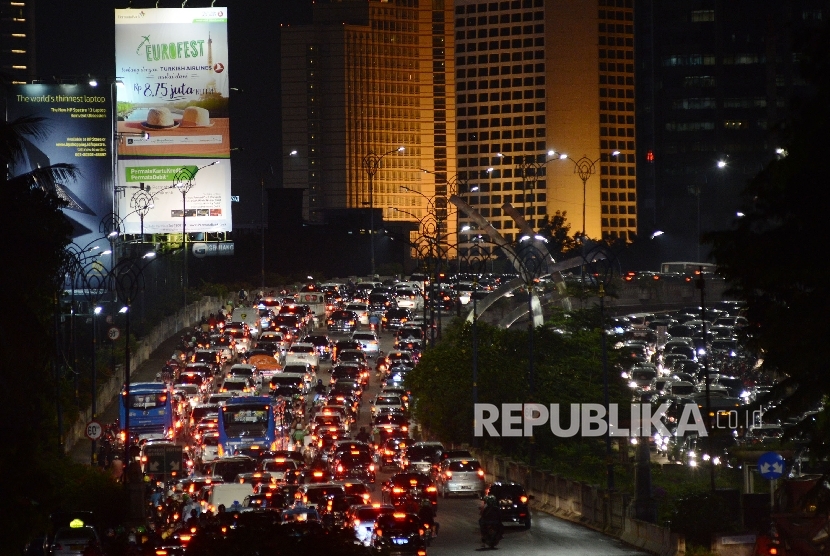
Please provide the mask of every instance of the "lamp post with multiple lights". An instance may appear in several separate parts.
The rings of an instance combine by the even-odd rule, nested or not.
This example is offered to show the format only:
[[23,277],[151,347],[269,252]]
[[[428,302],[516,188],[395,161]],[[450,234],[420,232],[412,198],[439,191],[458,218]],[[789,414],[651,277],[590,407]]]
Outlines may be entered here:
[[217,160],[205,165],[197,168],[189,167],[183,167],[178,170],[174,177],[174,187],[182,193],[183,205],[182,213],[183,251],[183,271],[182,280],[184,307],[187,307],[188,271],[188,263],[186,224],[186,196],[195,184],[195,177],[200,170],[221,163]]
[[380,166],[382,159],[391,154],[404,151],[406,147],[400,147],[386,152],[380,155],[371,150],[362,160],[362,165],[366,172],[368,177],[368,185],[370,216],[370,238],[371,262],[370,266],[371,270],[371,277],[374,278],[375,274],[375,244],[374,207],[373,184],[374,178]]

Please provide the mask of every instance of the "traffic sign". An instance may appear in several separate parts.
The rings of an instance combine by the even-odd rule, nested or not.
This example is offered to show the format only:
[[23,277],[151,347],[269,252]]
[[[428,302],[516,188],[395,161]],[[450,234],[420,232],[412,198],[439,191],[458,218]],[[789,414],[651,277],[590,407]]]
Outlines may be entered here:
[[109,328],[107,333],[108,337],[111,341],[114,341],[118,339],[120,335],[120,330],[116,327],[114,326]]
[[103,433],[103,427],[99,422],[95,421],[89,421],[86,426],[85,435],[91,440],[97,440],[102,437]]
[[154,476],[163,475],[168,478],[183,475],[183,449],[181,445],[165,444],[160,445],[149,445],[145,447],[144,454],[146,456],[145,473]]
[[784,470],[784,458],[776,452],[766,452],[758,460],[758,469],[760,474],[764,479],[773,480],[780,478],[783,474]]

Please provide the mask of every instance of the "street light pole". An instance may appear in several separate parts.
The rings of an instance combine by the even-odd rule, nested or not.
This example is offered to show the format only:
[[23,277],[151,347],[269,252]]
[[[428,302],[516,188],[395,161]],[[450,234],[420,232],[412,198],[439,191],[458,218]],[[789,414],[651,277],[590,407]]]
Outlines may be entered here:
[[182,219],[183,241],[183,268],[182,283],[184,307],[187,308],[188,270],[187,242],[186,227],[186,196],[195,184],[194,180],[197,173],[204,168],[218,164],[221,161],[217,160],[193,170],[187,167],[180,168],[176,173],[174,178],[175,182],[174,186],[182,192],[183,204]]
[[363,157],[362,164],[367,173],[368,179],[370,215],[370,224],[371,278],[374,279],[376,266],[375,262],[374,215],[373,183],[374,177],[378,170],[382,159],[388,155],[397,152],[403,152],[406,148],[402,146],[379,155],[371,151]]

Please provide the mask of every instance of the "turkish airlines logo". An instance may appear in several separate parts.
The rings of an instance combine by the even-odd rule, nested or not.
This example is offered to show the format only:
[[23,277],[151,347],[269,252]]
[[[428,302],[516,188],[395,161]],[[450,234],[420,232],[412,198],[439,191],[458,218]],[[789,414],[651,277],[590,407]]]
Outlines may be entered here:
[[222,73],[224,70],[224,64],[220,63],[216,63],[213,67],[214,72],[218,73]]

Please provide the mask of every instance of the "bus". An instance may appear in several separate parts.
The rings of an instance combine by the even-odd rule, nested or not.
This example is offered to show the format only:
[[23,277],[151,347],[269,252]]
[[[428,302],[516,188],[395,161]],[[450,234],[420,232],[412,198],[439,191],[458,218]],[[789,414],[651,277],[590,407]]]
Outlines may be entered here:
[[662,262],[660,272],[664,274],[670,273],[689,274],[702,269],[702,273],[715,273],[717,269],[716,265],[712,263],[692,262]]
[[172,402],[173,396],[169,386],[163,382],[138,382],[130,385],[128,400],[126,385],[122,388],[119,398],[119,416],[121,426],[130,429],[125,431],[131,436],[152,435],[157,437],[161,436],[172,439],[174,435],[174,415]]
[[270,396],[248,396],[231,398],[219,409],[218,422],[219,441],[218,450],[218,456],[233,455],[235,450],[243,446],[257,445],[264,446],[266,450],[277,450],[276,403]]

